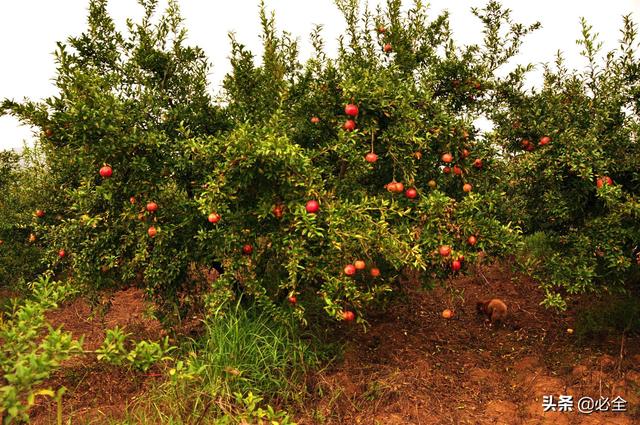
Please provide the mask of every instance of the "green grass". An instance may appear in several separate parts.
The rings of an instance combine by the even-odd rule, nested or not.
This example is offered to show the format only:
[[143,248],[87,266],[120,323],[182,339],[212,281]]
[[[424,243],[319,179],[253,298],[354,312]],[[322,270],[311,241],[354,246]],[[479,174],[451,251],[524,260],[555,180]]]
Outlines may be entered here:
[[116,423],[145,424],[216,424],[237,423],[244,419],[253,424],[259,418],[267,420],[276,420],[281,424],[287,423],[287,419],[280,413],[266,410],[269,405],[282,406],[293,406],[302,403],[306,394],[304,382],[309,369],[317,366],[320,361],[308,342],[303,341],[296,323],[283,323],[252,307],[246,307],[239,303],[234,307],[221,311],[205,323],[205,333],[197,340],[190,340],[182,347],[184,361],[194,373],[194,379],[167,382],[152,390],[129,409],[125,420]]
[[247,309],[237,306],[233,309],[207,323],[205,335],[199,342],[195,342],[189,347],[189,351],[198,353],[195,364],[205,368],[202,375],[204,387],[209,390],[228,395],[238,392],[244,393],[252,391],[261,395],[278,394],[278,398],[285,400],[295,399],[299,392],[292,389],[292,385],[298,383],[304,378],[308,366],[316,364],[317,359],[308,346],[299,339],[295,324],[283,324],[275,321],[268,315],[259,313],[252,309]]

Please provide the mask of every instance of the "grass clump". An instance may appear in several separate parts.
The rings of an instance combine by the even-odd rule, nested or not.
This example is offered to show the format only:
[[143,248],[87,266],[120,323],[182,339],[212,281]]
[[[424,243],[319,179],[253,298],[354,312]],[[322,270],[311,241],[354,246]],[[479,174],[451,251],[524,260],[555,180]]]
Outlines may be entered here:
[[297,323],[274,319],[271,315],[254,307],[238,303],[233,306],[221,309],[206,320],[203,334],[197,339],[191,339],[181,346],[183,356],[169,372],[170,380],[162,384],[130,408],[124,423],[149,424],[225,424],[266,421],[270,423],[287,424],[293,423],[283,408],[303,402],[304,392],[299,389],[305,387],[304,382],[309,370],[319,364],[320,360],[311,346],[302,336]]

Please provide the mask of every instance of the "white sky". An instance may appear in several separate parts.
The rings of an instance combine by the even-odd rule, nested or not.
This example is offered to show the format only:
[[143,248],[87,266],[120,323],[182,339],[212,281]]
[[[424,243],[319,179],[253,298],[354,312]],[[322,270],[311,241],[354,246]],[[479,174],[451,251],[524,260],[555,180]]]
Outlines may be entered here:
[[[77,35],[86,28],[86,15],[88,0],[70,0],[58,1],[32,0],[6,1],[0,7],[0,99],[9,98],[19,100],[24,97],[39,99],[55,94],[55,87],[50,83],[55,71],[52,53],[57,41],[64,41],[69,35]],[[503,0],[503,4],[513,10],[514,20],[528,24],[538,20],[542,22],[542,28],[527,37],[518,61],[537,63],[552,61],[556,50],[563,50],[570,66],[580,68],[583,64],[578,55],[579,49],[574,42],[580,35],[579,17],[584,16],[600,35],[606,50],[614,47],[619,37],[623,14],[633,13],[635,22],[640,24],[640,0],[579,1],[545,0],[528,1]],[[255,53],[260,53],[258,0],[235,0],[231,2],[179,0],[189,33],[190,43],[198,45],[204,49],[213,65],[212,90],[218,87],[222,77],[228,70],[229,44],[227,34],[230,30]],[[344,22],[332,0],[266,0],[267,7],[276,12],[276,21],[279,29],[285,29],[300,39],[303,59],[310,51],[309,35],[313,24],[323,24],[328,53],[335,52],[335,40],[344,28]],[[450,10],[453,32],[459,43],[468,44],[480,39],[481,27],[470,11],[471,6],[481,7],[487,2],[475,0],[431,0],[430,7],[433,16],[445,9]],[[20,125],[13,117],[0,117],[0,149],[18,148],[33,138],[32,129]],[[140,8],[135,0],[110,0],[109,10],[120,28],[124,28],[124,18],[140,16]],[[379,4],[381,0],[370,0],[371,5]]]

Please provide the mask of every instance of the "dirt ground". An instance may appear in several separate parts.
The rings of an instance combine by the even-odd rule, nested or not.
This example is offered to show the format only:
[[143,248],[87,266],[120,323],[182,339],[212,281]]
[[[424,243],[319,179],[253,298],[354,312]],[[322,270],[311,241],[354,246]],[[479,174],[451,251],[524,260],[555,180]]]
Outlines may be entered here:
[[[450,282],[448,287],[423,292],[415,283],[405,281],[404,294],[383,313],[371,314],[367,331],[356,325],[343,325],[341,338],[348,342],[344,358],[310,377],[307,390],[313,395],[302,412],[291,412],[299,424],[417,424],[505,424],[586,424],[640,424],[640,338],[616,338],[584,346],[566,331],[574,326],[572,309],[563,314],[551,313],[539,305],[542,295],[532,280],[511,273],[506,266],[494,266],[484,270],[483,277],[461,277]],[[154,372],[136,373],[97,363],[94,356],[65,364],[49,383],[53,386],[64,384],[69,390],[64,399],[64,413],[73,417],[73,423],[102,423],[106,417],[120,418],[127,406],[160,378]],[[159,323],[146,317],[141,291],[130,289],[116,294],[111,311],[103,318],[88,319],[91,311],[84,301],[76,301],[49,314],[50,323],[85,337],[85,349],[94,350],[104,337],[104,329],[119,325],[138,338],[156,339],[162,333]],[[584,396],[595,398],[621,396],[630,404],[626,413],[577,414],[577,400]],[[509,305],[509,317],[503,326],[493,327],[476,314],[475,301],[492,296],[501,297]],[[543,395],[574,395],[574,412],[543,412]],[[34,424],[49,424],[55,416],[55,407],[51,401],[41,399],[32,412]],[[444,308],[454,309],[454,317],[448,320],[440,317]]]
[[[371,326],[366,333],[355,327],[347,331],[348,348],[343,361],[317,376],[313,389],[317,397],[304,417],[299,419],[300,424],[414,424],[418,425],[443,424],[556,424],[640,424],[640,339],[626,339],[622,347],[620,337],[583,347],[566,330],[574,327],[571,310],[563,314],[551,313],[539,305],[543,297],[533,281],[522,276],[515,276],[505,267],[494,266],[484,271],[483,276],[460,278],[450,282],[448,287],[426,292],[406,281],[404,300],[393,305],[388,313],[370,317]],[[629,404],[628,413],[603,413],[581,414],[577,412],[577,401],[582,397],[600,398],[622,396]],[[475,302],[490,297],[501,297],[509,306],[509,316],[503,326],[494,327],[477,315]],[[544,412],[542,401],[545,395],[573,395],[574,412]],[[440,315],[445,308],[452,308],[456,314],[447,321]]]
[[[89,355],[79,358],[74,358],[62,366],[47,383],[47,387],[57,388],[63,385],[68,389],[63,398],[63,411],[65,418],[71,417],[74,424],[95,423],[104,422],[105,418],[117,418],[122,416],[128,404],[145,391],[161,375],[152,369],[146,373],[136,372],[126,368],[108,365],[97,361],[95,355]],[[145,314],[146,305],[141,291],[133,288],[115,293],[111,307],[105,316],[93,314],[89,305],[82,299],[76,300],[56,310],[47,313],[47,318],[52,327],[62,327],[73,334],[75,338],[84,337],[83,349],[90,351],[97,349],[105,338],[105,329],[117,326],[131,334],[131,338],[138,340],[144,339],[157,340],[163,332],[160,323]],[[38,403],[31,411],[31,424],[50,424],[55,422],[56,406],[51,399],[38,398]]]

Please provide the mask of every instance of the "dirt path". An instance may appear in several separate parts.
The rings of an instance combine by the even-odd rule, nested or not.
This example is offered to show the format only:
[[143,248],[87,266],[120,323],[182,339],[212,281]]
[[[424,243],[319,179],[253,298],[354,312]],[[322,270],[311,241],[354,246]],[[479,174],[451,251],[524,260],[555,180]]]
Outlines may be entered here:
[[[365,334],[356,326],[346,330],[345,338],[351,341],[343,361],[317,376],[314,388],[316,399],[300,422],[304,424],[506,424],[640,424],[640,339],[626,340],[623,359],[620,361],[620,339],[609,341],[597,348],[579,347],[565,329],[572,327],[570,316],[550,313],[539,306],[542,296],[533,282],[520,276],[516,277],[504,268],[492,267],[484,273],[487,279],[461,278],[452,282],[449,291],[441,288],[426,293],[409,282],[405,301],[394,305],[387,314],[371,317],[371,327]],[[493,328],[476,315],[475,300],[497,295],[509,304],[510,316],[504,327]],[[628,413],[606,413],[580,414],[576,412],[578,399],[585,396],[597,398],[601,395],[613,399],[617,394],[629,402]],[[574,412],[543,412],[543,395],[574,395]],[[455,309],[454,319],[444,320],[440,313],[447,307]]]

